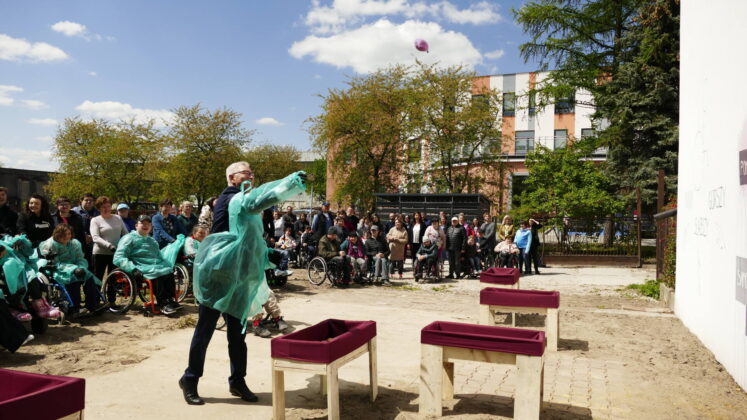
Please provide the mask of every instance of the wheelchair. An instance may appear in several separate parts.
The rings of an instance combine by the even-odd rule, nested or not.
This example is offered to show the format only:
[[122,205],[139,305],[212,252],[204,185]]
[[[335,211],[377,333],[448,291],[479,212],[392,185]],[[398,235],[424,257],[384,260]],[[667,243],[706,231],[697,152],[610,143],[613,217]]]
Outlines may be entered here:
[[343,277],[342,268],[339,264],[331,260],[327,262],[322,256],[318,256],[311,259],[309,262],[307,270],[308,281],[312,284],[317,286],[322,284],[325,280],[329,280],[332,285],[336,285],[340,283]]
[[518,267],[519,262],[519,258],[518,254],[510,254],[508,258],[506,263],[504,263],[504,259],[499,255],[495,255],[495,266],[501,268],[511,268]]
[[[101,294],[108,299],[109,294],[113,295],[114,302],[109,304],[109,310],[114,313],[123,314],[127,312],[135,302],[136,296],[143,303],[142,310],[146,316],[154,315],[162,313],[156,307],[155,291],[153,283],[151,279],[145,279],[136,282],[131,274],[130,274],[118,268],[108,274],[102,283]],[[175,294],[175,300],[178,302],[183,299],[189,286],[189,280],[187,268],[180,263],[174,265],[173,274],[176,287]]]
[[176,292],[176,299],[178,303],[182,303],[187,296],[193,296],[191,277],[192,277],[194,260],[184,255],[180,255],[174,269]]
[[414,273],[416,281],[420,282],[421,280],[424,282],[441,282],[442,278],[442,274],[441,263],[437,257],[436,260],[432,266],[430,270],[424,272],[422,276],[418,275],[420,264],[425,262],[415,259],[415,264]]

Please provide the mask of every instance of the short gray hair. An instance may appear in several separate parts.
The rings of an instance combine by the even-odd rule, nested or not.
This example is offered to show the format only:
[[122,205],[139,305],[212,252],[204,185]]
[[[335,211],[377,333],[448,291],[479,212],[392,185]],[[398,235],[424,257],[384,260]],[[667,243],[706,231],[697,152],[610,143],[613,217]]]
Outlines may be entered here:
[[234,185],[231,183],[231,175],[241,171],[245,168],[250,169],[249,163],[245,161],[238,161],[240,162],[235,162],[229,165],[226,169],[226,176],[228,186]]

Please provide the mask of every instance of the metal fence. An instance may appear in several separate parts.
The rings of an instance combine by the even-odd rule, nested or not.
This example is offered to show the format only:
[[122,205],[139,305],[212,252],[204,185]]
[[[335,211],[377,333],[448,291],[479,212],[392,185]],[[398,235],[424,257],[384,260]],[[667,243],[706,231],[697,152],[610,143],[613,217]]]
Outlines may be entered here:
[[552,222],[546,222],[541,230],[541,236],[544,256],[594,256],[617,257],[640,257],[640,230],[641,220],[637,217],[610,217],[608,218],[565,218]]
[[[677,208],[654,214],[657,228],[656,251],[656,277],[657,281],[665,281],[668,283],[673,283],[672,279],[665,279],[665,266],[666,254],[672,240],[676,240],[675,234],[676,232]],[[668,284],[671,288],[674,284]]]

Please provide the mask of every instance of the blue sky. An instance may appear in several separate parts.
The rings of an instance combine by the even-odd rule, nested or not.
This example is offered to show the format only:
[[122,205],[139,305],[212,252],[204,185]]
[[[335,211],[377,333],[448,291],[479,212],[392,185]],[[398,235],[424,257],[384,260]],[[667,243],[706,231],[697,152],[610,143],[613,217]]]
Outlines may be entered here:
[[[229,107],[241,113],[246,127],[257,131],[255,141],[292,145],[304,151],[311,146],[303,121],[319,113],[320,97],[327,89],[343,87],[345,79],[393,63],[412,64],[416,57],[424,61],[467,65],[481,74],[511,73],[533,70],[535,65],[522,63],[517,47],[525,38],[509,11],[522,1],[390,0],[158,1],[133,0],[123,1],[12,1],[0,0],[0,162],[6,167],[53,170],[58,166],[51,158],[50,147],[58,125],[67,117],[150,118],[167,121],[172,108],[199,103],[208,108]],[[426,38],[432,50],[428,54],[416,51],[413,45],[416,38]]]

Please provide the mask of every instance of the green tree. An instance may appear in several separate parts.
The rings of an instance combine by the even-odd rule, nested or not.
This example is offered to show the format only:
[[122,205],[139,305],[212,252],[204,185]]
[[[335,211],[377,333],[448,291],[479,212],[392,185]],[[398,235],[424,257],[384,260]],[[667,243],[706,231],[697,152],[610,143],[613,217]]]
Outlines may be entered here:
[[302,165],[299,161],[300,157],[300,153],[294,146],[281,146],[269,144],[261,144],[252,147],[245,152],[243,160],[247,161],[250,165],[255,175],[254,183],[256,187],[267,182],[283,178],[292,173],[302,169]]
[[315,148],[328,157],[328,166],[335,179],[339,180],[334,196],[329,199],[356,204],[365,209],[372,209],[374,204],[373,194],[394,189],[398,184],[396,177],[400,168],[405,141],[412,136],[411,115],[417,108],[405,66],[395,66],[364,76],[351,78],[347,83],[348,89],[332,89],[323,97],[322,113],[310,119],[310,132]]
[[656,202],[657,184],[657,171],[663,168],[668,175],[668,183],[672,189],[676,188],[677,170],[679,110],[679,31],[680,21],[679,0],[657,0],[649,2],[641,8],[637,26],[623,39],[630,47],[616,76],[603,86],[598,97],[598,118],[605,118],[609,123],[609,127],[599,133],[601,143],[609,147],[609,174],[629,202],[634,202],[636,187],[641,187],[642,202],[652,205]]
[[568,97],[575,89],[584,89],[596,96],[601,81],[616,78],[627,45],[622,40],[634,26],[639,7],[643,0],[536,0],[525,4],[514,12],[517,21],[532,39],[520,46],[520,53],[525,61],[536,60],[540,63],[540,70],[552,69],[548,78],[537,87],[537,103],[539,107],[561,97]]
[[139,124],[132,121],[113,123],[103,120],[83,121],[77,118],[70,118],[65,120],[56,135],[53,147],[53,158],[59,162],[59,173],[51,175],[47,190],[53,197],[64,195],[76,199],[86,192],[108,196],[114,200],[131,203],[151,199],[156,180],[153,175],[158,165],[158,158],[162,153],[165,144],[162,135],[154,128],[153,123]]
[[485,88],[478,90],[474,88],[475,73],[466,71],[460,66],[444,68],[419,64],[418,72],[414,76],[413,85],[418,96],[417,133],[416,142],[420,142],[420,137],[426,138],[434,184],[437,191],[452,193],[476,193],[483,189],[488,179],[495,179],[494,174],[501,171],[501,139],[502,135],[500,126],[501,104],[501,95],[497,90]]
[[527,189],[519,198],[522,205],[512,212],[521,220],[533,215],[547,216],[557,222],[564,217],[584,217],[588,218],[601,217],[616,213],[622,209],[622,203],[615,195],[608,176],[604,172],[604,164],[586,159],[596,147],[595,141],[581,140],[561,149],[551,150],[541,146],[526,157],[526,164],[529,174],[526,181]]
[[308,183],[308,191],[313,194],[314,198],[321,200],[326,200],[326,183],[327,161],[326,159],[316,159],[310,163],[308,167],[305,169],[313,178]]
[[188,107],[180,107],[174,110],[175,118],[169,123],[167,139],[168,147],[163,157],[159,178],[162,182],[162,195],[177,199],[196,199],[199,208],[211,196],[217,194],[226,187],[225,168],[231,163],[241,159],[243,150],[250,144],[253,132],[242,127],[241,114],[228,108],[213,110],[207,110],[198,105]]

